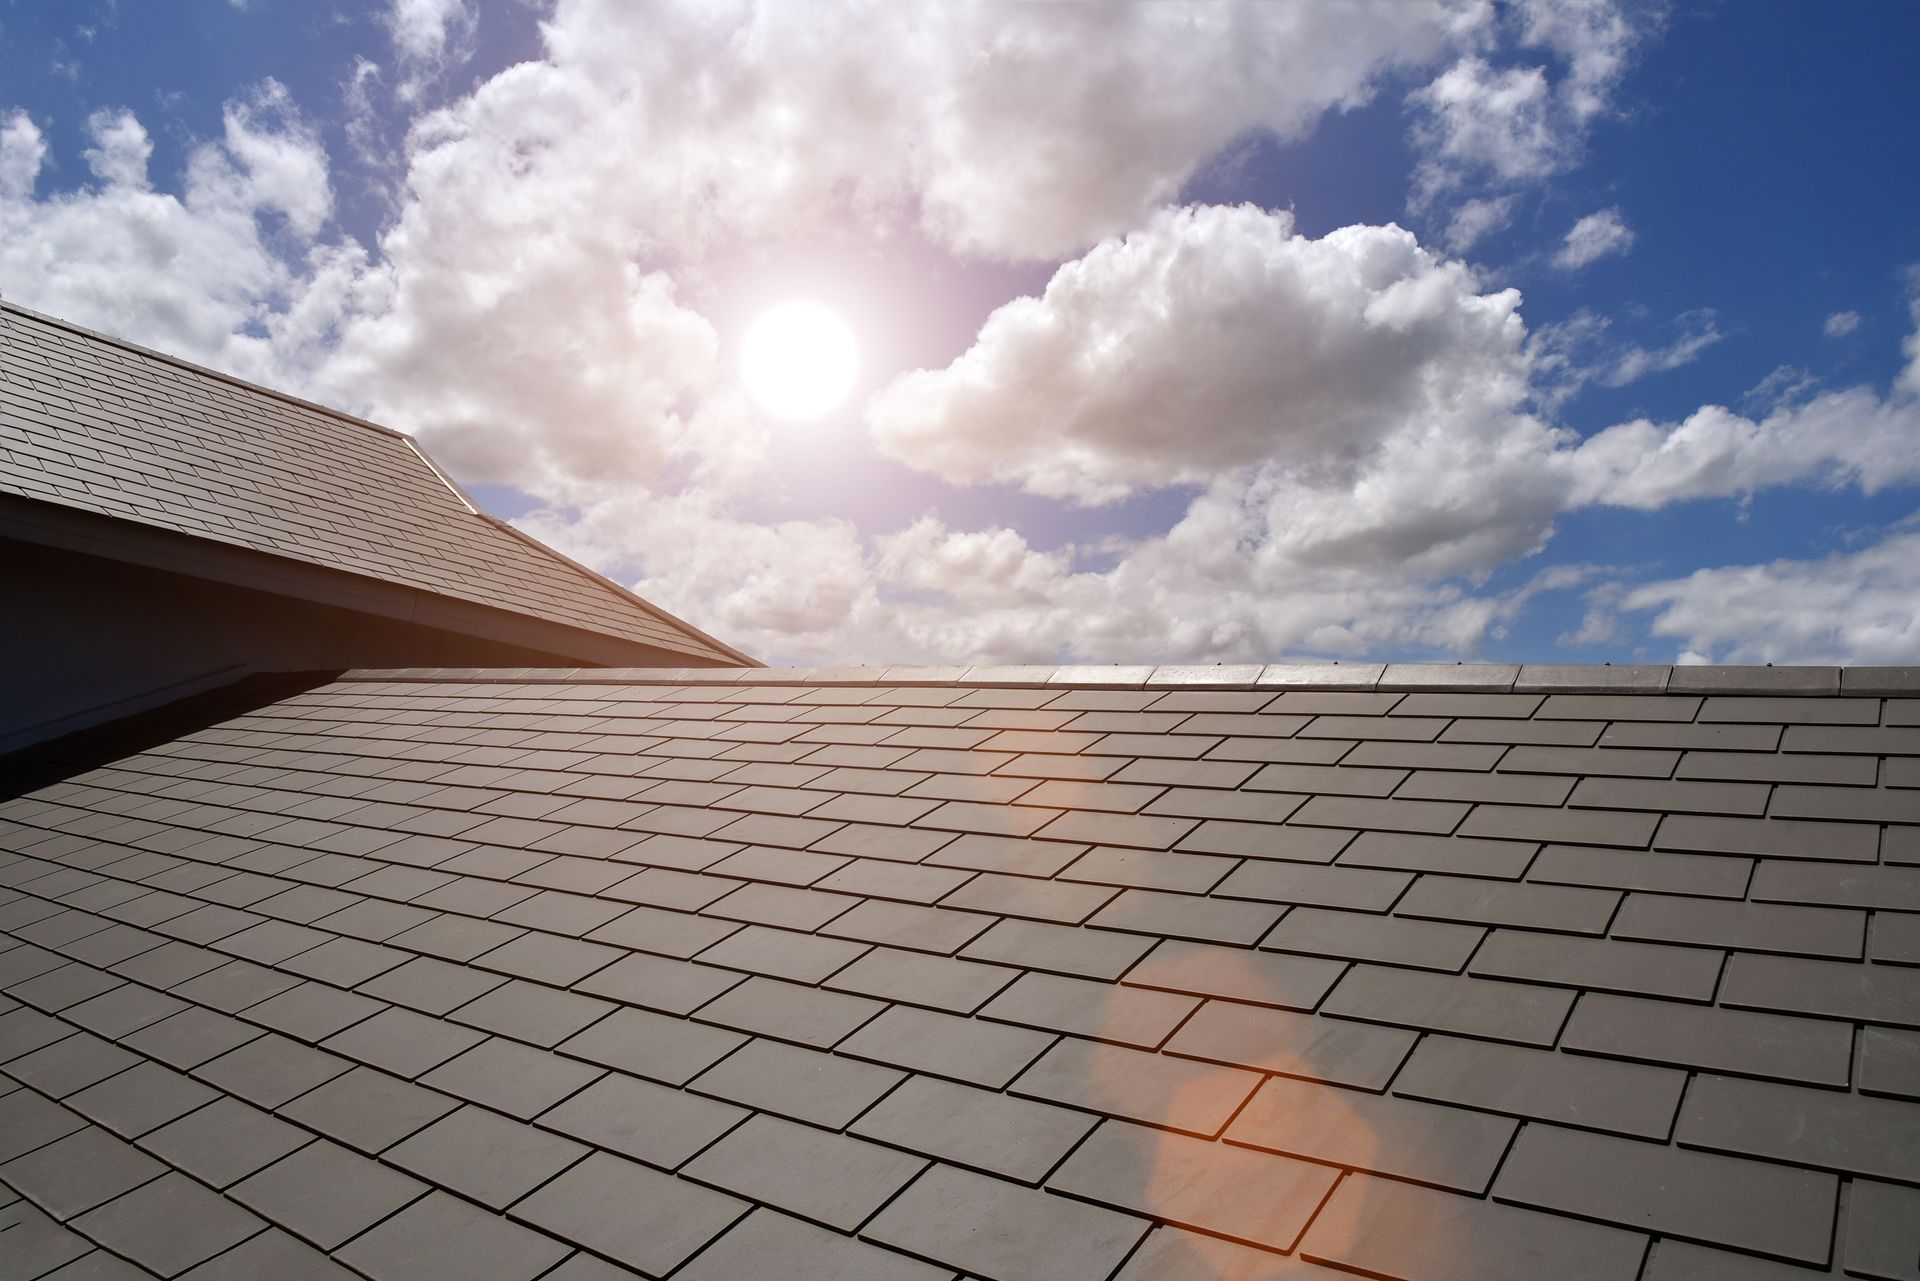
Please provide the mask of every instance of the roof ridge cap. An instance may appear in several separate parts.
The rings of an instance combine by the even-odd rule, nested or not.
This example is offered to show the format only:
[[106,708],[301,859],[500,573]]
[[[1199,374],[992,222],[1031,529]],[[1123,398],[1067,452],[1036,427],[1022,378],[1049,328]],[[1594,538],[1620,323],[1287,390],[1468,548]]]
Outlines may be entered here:
[[[616,683],[679,685],[738,683],[773,685],[947,685],[1046,688],[1279,691],[1293,689],[1332,691],[1465,693],[1863,697],[1920,695],[1920,667],[1551,664],[1383,663],[1300,662],[1262,665],[1058,666],[919,666],[877,665],[801,668],[704,669],[692,668],[512,669],[513,680],[528,683]],[[470,681],[488,678],[488,669],[364,669],[343,673],[342,680]],[[1212,670],[1230,678],[1207,680]]]

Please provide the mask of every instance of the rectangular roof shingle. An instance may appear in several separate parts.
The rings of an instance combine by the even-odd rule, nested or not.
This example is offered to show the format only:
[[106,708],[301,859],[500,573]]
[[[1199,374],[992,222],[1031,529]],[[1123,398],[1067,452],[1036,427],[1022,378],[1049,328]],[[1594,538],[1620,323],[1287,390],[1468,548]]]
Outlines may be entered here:
[[0,492],[359,576],[686,656],[695,662],[747,662],[739,653],[473,507],[408,436],[0,303]]
[[[328,1275],[333,1261],[372,1276],[749,1277],[1130,1281],[1363,1275],[1417,1281],[1918,1275],[1920,888],[1904,798],[1918,680],[1701,674],[1669,694],[1669,671],[1386,669],[1313,682],[1126,670],[1124,689],[1087,670],[364,672],[296,692],[244,687],[11,759],[0,814],[0,1184],[16,1195],[0,1235],[43,1272],[103,1250],[164,1275]],[[1738,756],[1739,815],[1700,814],[1686,760]],[[1236,760],[1236,742],[1335,743],[1306,773],[1269,774]],[[1783,818],[1832,754],[1876,762],[1818,784],[1861,802]],[[1738,718],[1759,734],[1610,749]],[[1787,727],[1843,727],[1850,738],[1796,745]],[[1431,776],[1456,783],[1446,803],[1406,795]],[[465,742],[479,733],[497,750],[477,774]],[[1550,748],[1516,729],[1576,727]],[[1518,801],[1503,783],[1569,782]],[[1633,779],[1631,791],[1582,793],[1597,778]]]

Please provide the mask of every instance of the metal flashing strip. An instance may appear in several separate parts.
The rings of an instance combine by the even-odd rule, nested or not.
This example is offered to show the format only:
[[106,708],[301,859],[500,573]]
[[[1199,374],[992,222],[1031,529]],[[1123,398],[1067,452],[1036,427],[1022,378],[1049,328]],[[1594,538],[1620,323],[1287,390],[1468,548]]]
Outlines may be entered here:
[[411,451],[436,477],[470,514],[481,515],[480,511],[425,452],[412,437],[404,434],[401,437]]

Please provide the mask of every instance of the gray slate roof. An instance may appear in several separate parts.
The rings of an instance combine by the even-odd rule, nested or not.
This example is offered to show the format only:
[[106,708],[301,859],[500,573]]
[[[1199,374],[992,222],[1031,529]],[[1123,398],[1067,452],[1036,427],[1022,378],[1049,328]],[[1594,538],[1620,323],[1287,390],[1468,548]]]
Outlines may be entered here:
[[995,1281],[1327,1281],[1356,1274],[1420,1281],[1920,1277],[1920,681],[1911,670],[1370,668],[370,673],[213,711],[184,705],[12,763],[16,794],[0,811],[0,1167],[0,1254],[18,1276],[493,1278],[989,1278]]
[[734,663],[750,659],[478,510],[429,461],[408,436],[7,305],[0,303],[0,492],[361,576],[686,655],[693,661]]

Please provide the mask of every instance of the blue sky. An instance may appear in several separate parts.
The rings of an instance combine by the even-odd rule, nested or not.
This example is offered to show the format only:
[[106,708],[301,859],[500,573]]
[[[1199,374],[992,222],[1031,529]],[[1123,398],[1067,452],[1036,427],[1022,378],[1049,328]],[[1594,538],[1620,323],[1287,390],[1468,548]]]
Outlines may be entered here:
[[[50,5],[0,2],[0,294],[413,431],[493,510],[756,654],[785,661],[1377,658],[1920,662],[1920,348],[1916,343],[1920,98],[1904,68],[1920,29],[1914,6],[1536,0],[1113,7],[692,6],[401,0],[333,14],[272,0]],[[819,422],[783,423],[741,392],[736,353],[753,316],[785,297],[813,298],[846,316],[863,349],[855,394]]]

